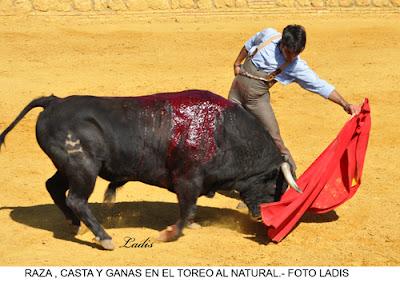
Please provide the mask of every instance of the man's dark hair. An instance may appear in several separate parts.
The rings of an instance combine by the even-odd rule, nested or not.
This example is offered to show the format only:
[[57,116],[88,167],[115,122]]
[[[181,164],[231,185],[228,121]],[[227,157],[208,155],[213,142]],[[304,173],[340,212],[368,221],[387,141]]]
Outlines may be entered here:
[[306,44],[306,33],[304,27],[300,25],[289,25],[284,28],[282,35],[281,44],[287,48],[288,50],[297,54],[301,53],[304,49]]

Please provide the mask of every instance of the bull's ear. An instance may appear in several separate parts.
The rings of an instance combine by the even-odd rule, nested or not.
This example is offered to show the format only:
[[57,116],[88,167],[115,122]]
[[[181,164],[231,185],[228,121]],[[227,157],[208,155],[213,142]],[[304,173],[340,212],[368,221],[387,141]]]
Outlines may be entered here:
[[278,201],[282,198],[281,197],[286,191],[288,187],[288,185],[287,181],[286,181],[281,169],[278,169],[278,174],[276,178],[276,190],[274,198],[274,201]]

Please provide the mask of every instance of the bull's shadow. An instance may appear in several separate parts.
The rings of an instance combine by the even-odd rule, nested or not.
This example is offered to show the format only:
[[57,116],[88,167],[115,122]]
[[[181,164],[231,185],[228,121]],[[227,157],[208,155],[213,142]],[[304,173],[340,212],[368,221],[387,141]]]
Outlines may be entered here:
[[[144,227],[159,231],[172,224],[178,219],[179,213],[179,209],[177,203],[160,202],[138,201],[140,202],[118,202],[111,206],[100,203],[93,203],[89,204],[91,210],[96,217],[105,229],[118,228],[139,228]],[[11,219],[17,222],[28,226],[53,232],[55,238],[66,240],[88,245],[97,248],[97,244],[83,241],[73,235],[69,226],[57,206],[53,204],[47,204],[25,207],[1,207],[0,210],[7,209],[11,210],[10,215]],[[203,206],[198,205],[196,221],[205,228],[208,226],[217,226],[237,231],[246,235],[246,237],[262,244],[268,243],[269,241],[266,235],[265,228],[262,224],[251,221],[248,215],[233,209],[219,208]]]
[[[117,228],[127,228],[144,227],[159,231],[172,224],[177,219],[179,214],[178,205],[175,203],[142,201],[138,202],[120,202],[110,206],[100,203],[93,203],[89,205],[91,209],[100,222],[106,229]],[[85,244],[93,247],[98,248],[97,244],[81,240],[73,235],[59,209],[53,204],[46,204],[27,207],[2,207],[0,210],[7,209],[11,209],[10,216],[14,221],[28,226],[53,232],[55,238]],[[198,206],[196,221],[201,224],[205,229],[208,226],[216,226],[237,231],[245,235],[245,238],[263,244],[267,244],[271,242],[266,235],[266,228],[262,223],[258,223],[251,221],[248,215],[237,210],[233,209]],[[337,214],[333,211],[326,214],[318,215],[306,213],[300,222],[315,222],[320,223],[334,221],[338,219]]]

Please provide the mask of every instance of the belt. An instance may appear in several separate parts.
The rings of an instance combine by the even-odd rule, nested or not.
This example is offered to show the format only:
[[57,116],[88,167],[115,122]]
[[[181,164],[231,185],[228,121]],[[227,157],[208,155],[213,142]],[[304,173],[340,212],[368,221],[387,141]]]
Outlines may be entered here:
[[267,75],[265,78],[263,77],[256,76],[249,73],[245,70],[242,67],[238,75],[241,75],[249,78],[266,82],[269,88],[273,86],[276,82],[277,81],[273,78],[277,75]]

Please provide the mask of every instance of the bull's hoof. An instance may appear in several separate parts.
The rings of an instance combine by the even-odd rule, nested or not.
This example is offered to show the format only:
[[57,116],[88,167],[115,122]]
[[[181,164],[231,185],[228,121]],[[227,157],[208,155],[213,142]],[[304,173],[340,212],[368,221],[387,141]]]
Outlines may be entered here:
[[112,239],[108,239],[100,240],[100,238],[98,237],[96,237],[91,240],[94,242],[100,244],[103,249],[106,250],[114,250],[115,248],[114,244],[113,243]]
[[191,222],[193,223],[188,223],[187,228],[196,230],[197,229],[201,229],[202,227],[201,225],[195,222]]
[[243,209],[247,208],[247,206],[244,202],[240,201],[237,206],[236,209]]
[[111,239],[105,239],[107,240],[102,240],[100,241],[100,245],[106,250],[114,250],[115,248],[115,247]]
[[161,231],[157,240],[163,242],[169,242],[177,240],[179,236],[176,224],[175,225],[169,226],[165,229]]
[[250,219],[254,222],[261,223],[262,221],[262,217],[260,216],[256,216],[258,217],[252,216],[250,214]]
[[78,235],[82,235],[89,231],[88,227],[83,223],[81,221],[80,226],[78,225],[73,224],[71,220],[67,220],[67,222],[69,226],[70,233],[75,236]]

